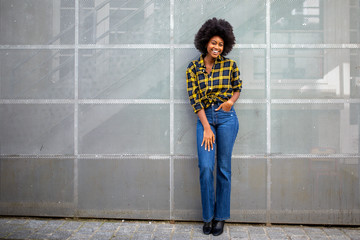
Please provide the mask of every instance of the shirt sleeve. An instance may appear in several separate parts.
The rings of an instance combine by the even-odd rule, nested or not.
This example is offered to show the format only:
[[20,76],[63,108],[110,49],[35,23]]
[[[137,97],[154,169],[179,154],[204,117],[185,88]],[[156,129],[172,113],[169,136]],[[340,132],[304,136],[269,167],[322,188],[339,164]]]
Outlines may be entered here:
[[196,67],[194,63],[190,63],[188,67],[186,72],[187,82],[187,90],[190,102],[190,103],[192,106],[195,113],[204,108],[204,107],[201,102],[199,88],[196,73]]
[[233,62],[233,66],[231,76],[232,74],[231,84],[234,92],[241,92],[242,88],[242,80],[240,78],[240,72],[236,64],[236,62]]

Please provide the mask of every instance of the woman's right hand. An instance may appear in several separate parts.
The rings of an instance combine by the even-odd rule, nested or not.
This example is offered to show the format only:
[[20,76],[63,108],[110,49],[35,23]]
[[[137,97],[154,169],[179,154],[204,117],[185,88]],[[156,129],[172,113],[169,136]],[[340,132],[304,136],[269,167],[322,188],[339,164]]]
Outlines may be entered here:
[[205,143],[205,150],[211,151],[210,150],[210,146],[212,151],[213,149],[213,145],[215,142],[215,136],[213,132],[210,127],[207,128],[205,128],[203,134],[203,140],[201,145],[202,147]]

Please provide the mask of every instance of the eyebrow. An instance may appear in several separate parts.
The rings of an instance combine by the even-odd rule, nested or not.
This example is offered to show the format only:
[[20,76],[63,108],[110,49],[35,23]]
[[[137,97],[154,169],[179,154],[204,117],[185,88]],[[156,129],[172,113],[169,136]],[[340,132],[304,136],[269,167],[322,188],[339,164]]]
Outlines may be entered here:
[[[211,41],[216,43],[218,41],[214,40],[211,40]],[[225,43],[221,41],[220,40],[219,44],[221,43]]]

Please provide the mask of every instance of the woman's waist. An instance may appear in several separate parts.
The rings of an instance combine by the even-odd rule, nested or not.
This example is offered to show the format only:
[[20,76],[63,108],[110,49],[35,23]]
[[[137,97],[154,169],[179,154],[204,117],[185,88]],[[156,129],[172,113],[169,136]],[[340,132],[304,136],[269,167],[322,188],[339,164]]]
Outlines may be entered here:
[[205,99],[203,102],[205,106],[205,110],[206,109],[216,106],[217,107],[221,105],[223,103],[227,101],[228,100],[224,100],[216,98],[217,99]]

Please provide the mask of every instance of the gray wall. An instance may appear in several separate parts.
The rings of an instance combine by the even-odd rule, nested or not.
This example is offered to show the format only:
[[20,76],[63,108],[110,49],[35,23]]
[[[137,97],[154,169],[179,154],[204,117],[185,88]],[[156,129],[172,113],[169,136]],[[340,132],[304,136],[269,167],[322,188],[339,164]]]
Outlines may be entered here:
[[0,0],[0,215],[126,218],[138,219],[201,220],[201,211],[195,141],[195,127],[196,117],[188,103],[185,80],[185,71],[188,63],[200,54],[193,47],[194,35],[204,21],[211,17],[226,18],[233,26],[238,43],[229,56],[238,62],[243,82],[243,92],[235,107],[240,121],[240,128],[233,155],[231,222],[244,222],[330,224],[360,224],[359,184],[360,58],[360,4],[358,0],[145,0],[88,0],[70,1],[32,0],[26,1]]

